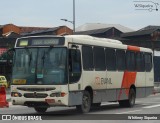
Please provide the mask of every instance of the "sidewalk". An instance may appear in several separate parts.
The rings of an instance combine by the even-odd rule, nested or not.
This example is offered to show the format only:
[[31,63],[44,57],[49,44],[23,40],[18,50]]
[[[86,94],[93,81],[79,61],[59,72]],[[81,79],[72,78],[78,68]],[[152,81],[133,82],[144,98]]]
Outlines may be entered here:
[[155,93],[160,93],[160,87],[154,87]]
[[154,85],[154,89],[155,93],[160,93],[160,82],[155,82]]

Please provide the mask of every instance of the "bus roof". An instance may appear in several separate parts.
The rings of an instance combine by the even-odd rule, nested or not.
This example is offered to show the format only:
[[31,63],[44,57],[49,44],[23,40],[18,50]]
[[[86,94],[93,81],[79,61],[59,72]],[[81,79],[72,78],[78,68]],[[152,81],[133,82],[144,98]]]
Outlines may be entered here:
[[[84,44],[93,45],[106,46],[110,45],[108,46],[111,47],[109,46],[122,49],[126,49],[128,45],[124,44],[122,44],[122,42],[118,40],[106,38],[99,38],[87,35],[67,35],[63,36],[51,35],[44,35],[40,36],[30,36],[18,38],[19,39],[25,38],[40,37],[65,37],[67,40],[66,44],[68,42],[77,43]],[[151,52],[152,52],[152,50],[148,48],[140,47],[139,46],[140,50],[140,51]],[[137,46],[136,46],[134,47],[139,47]]]
[[[105,38],[99,38],[91,36],[85,35],[68,35],[64,37],[71,39],[72,40],[71,42],[75,43],[79,43],[91,45],[104,46],[106,46],[114,48],[127,49],[127,45],[128,46],[130,45],[123,44],[121,41],[113,39]],[[149,52],[153,53],[152,52],[152,51],[151,49],[137,46],[134,47],[139,47],[140,49],[140,51]],[[74,39],[76,40],[73,40]]]
[[100,42],[98,41],[103,41],[111,43],[122,44],[122,42],[117,40],[106,38],[99,38],[91,36],[85,35],[68,35],[64,37],[68,37],[78,39],[83,39],[81,38],[85,39],[97,41]]

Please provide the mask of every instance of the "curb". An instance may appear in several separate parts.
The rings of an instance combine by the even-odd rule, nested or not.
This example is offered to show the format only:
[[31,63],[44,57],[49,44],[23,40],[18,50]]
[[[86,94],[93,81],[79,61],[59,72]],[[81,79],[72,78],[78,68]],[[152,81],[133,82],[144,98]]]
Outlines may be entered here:
[[154,87],[154,92],[156,93],[160,93],[160,87]]

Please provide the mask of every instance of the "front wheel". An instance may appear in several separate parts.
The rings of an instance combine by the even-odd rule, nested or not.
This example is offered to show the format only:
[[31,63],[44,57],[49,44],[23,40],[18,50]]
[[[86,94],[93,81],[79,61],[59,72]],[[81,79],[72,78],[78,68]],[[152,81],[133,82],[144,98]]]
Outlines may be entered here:
[[46,107],[34,107],[35,111],[38,113],[45,113],[48,108]]
[[89,92],[88,91],[84,91],[82,99],[82,105],[77,105],[76,107],[78,111],[82,113],[86,113],[90,111],[91,105],[91,96]]

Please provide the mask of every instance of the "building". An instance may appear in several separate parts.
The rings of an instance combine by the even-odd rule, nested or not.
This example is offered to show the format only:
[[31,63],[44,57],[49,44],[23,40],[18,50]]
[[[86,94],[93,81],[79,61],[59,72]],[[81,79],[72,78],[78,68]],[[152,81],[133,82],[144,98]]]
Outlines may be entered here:
[[160,46],[160,26],[148,26],[146,27],[145,27],[139,30],[131,32],[121,34],[121,38],[126,39],[121,41],[126,44],[127,44],[140,46],[150,48],[154,50],[159,50]]
[[44,35],[68,35],[73,33],[72,29],[71,29],[66,26],[52,27],[48,28],[50,27],[31,27],[17,26],[13,24],[8,24],[4,25],[0,25],[0,55],[8,49],[14,47],[15,42],[18,37],[27,36]]
[[119,39],[121,35],[123,32],[122,32],[114,27],[110,27],[106,28],[98,29],[83,31],[76,32],[73,34],[82,35],[88,35],[96,37],[104,38]]
[[57,27],[51,28],[41,30],[37,30],[30,32],[25,33],[21,33],[21,36],[29,36],[44,35],[61,35],[61,36],[65,35],[69,35],[73,34],[73,30],[72,30],[66,26],[61,26]]
[[135,31],[127,27],[123,26],[119,24],[111,24],[97,23],[87,23],[85,24],[80,26],[75,29],[77,31],[75,32],[80,32],[84,31],[93,30],[107,28],[113,27],[124,33],[128,32],[132,32]]

